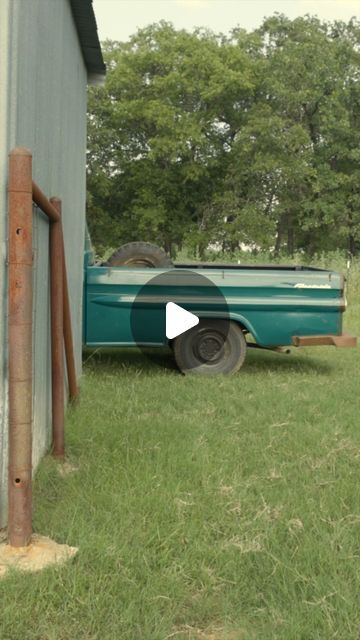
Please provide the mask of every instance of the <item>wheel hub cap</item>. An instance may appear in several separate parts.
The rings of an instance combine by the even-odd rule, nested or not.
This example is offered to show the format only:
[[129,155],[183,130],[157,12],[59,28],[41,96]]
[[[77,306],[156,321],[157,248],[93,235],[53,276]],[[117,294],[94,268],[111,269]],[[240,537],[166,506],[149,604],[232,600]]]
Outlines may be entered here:
[[213,363],[217,362],[222,356],[222,351],[224,343],[222,336],[218,335],[206,335],[201,337],[197,346],[197,354],[199,358],[204,362]]

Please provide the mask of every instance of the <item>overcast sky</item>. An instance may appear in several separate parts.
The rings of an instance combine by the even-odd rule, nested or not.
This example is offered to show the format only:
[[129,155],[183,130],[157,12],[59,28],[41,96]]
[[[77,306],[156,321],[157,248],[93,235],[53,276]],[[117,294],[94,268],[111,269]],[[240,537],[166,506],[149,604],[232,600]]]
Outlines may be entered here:
[[138,28],[163,19],[172,22],[176,28],[184,28],[190,30],[196,26],[207,27],[216,32],[226,33],[233,28],[238,25],[249,30],[258,27],[261,23],[264,16],[270,15],[277,11],[292,18],[309,13],[322,19],[329,20],[339,19],[347,21],[353,16],[360,18],[360,0],[93,0],[93,4],[97,21],[100,40],[110,39],[123,41],[128,39]]

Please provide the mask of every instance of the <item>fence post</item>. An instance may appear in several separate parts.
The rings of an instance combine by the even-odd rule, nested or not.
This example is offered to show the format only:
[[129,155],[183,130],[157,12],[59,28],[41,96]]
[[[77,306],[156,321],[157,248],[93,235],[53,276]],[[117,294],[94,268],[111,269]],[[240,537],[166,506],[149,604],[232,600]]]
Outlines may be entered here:
[[8,205],[9,209],[8,248],[8,308],[9,390],[9,453],[8,476],[8,540],[10,545],[16,547],[27,546],[30,542],[32,531],[32,296],[32,156],[30,151],[24,148],[15,148],[9,155]]

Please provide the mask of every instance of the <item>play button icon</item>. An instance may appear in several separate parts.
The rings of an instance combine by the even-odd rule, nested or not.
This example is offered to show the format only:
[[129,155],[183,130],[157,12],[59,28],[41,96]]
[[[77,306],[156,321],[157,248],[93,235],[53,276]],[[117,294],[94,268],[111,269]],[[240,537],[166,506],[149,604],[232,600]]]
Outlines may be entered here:
[[194,314],[186,310],[180,306],[172,302],[168,302],[166,305],[166,336],[168,339],[172,339],[192,328],[199,323],[199,318]]
[[[186,269],[178,266],[153,275],[150,268],[133,269],[128,272],[124,283],[123,274],[119,272],[119,291],[115,293],[113,302],[123,313],[117,313],[113,333],[127,331],[127,344],[137,346],[145,357],[158,366],[160,361],[163,367],[163,360],[176,345],[171,342],[177,338],[179,348],[182,341],[188,341],[188,352],[193,354],[194,368],[198,368],[198,356],[205,358],[222,339],[220,335],[228,330],[229,316],[226,299],[222,290],[224,283],[223,271],[217,267],[207,269],[207,276],[203,275],[202,269]],[[219,317],[224,321],[219,330],[214,330],[209,337],[206,332],[206,319],[209,315],[211,319]],[[166,351],[162,351],[156,347],[165,347]]]

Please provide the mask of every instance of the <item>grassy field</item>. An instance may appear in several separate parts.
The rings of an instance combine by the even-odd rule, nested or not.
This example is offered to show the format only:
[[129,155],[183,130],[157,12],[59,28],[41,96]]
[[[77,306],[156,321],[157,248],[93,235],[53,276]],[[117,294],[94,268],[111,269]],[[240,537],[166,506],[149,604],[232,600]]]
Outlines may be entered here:
[[[33,575],[12,575],[0,582],[0,640],[330,640],[360,640],[360,597],[359,574],[360,542],[360,501],[359,476],[360,448],[359,349],[340,350],[320,347],[280,355],[264,352],[250,352],[242,370],[235,377],[210,379],[180,376],[168,351],[158,352],[151,362],[136,351],[87,353],[80,405],[67,413],[67,458],[78,470],[62,477],[58,464],[48,457],[41,465],[35,480],[34,528],[38,532],[80,548],[77,558],[69,564]],[[360,268],[355,265],[351,274],[346,328],[360,334]]]

